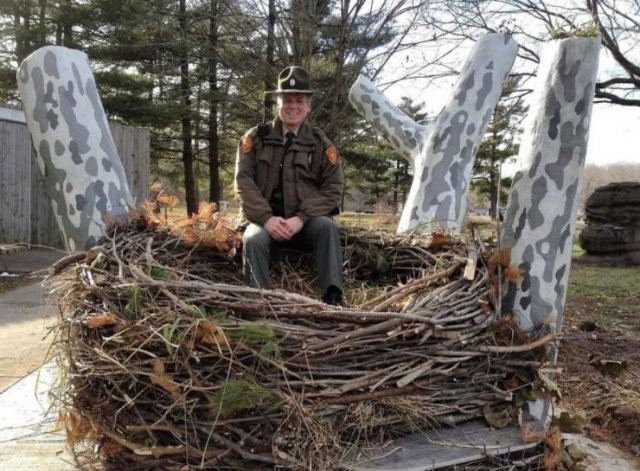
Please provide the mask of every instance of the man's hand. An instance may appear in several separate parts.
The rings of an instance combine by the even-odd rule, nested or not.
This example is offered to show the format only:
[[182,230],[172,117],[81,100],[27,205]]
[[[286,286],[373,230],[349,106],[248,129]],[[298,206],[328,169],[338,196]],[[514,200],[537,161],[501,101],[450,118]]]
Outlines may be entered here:
[[272,238],[278,241],[284,241],[289,240],[292,236],[290,233],[291,231],[288,226],[287,221],[281,217],[275,216],[270,217],[264,225],[265,229]]
[[297,216],[293,216],[293,217],[286,219],[285,222],[288,228],[290,233],[290,237],[288,238],[291,238],[297,234],[303,228],[304,224],[302,220]]

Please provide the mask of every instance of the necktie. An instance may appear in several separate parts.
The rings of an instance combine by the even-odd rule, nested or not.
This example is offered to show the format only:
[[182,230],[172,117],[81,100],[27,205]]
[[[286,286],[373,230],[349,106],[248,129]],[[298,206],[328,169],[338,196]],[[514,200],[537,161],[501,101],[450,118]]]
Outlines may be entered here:
[[286,138],[285,145],[284,143],[285,154],[292,143],[294,138],[295,138],[295,134],[292,132],[287,132],[285,136]]

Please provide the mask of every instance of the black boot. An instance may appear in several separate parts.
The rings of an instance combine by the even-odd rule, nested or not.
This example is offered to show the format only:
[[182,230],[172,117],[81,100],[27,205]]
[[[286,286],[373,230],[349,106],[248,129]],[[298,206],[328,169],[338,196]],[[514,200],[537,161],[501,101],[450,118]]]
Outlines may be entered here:
[[337,287],[332,285],[327,288],[326,292],[323,297],[323,302],[329,305],[340,306],[342,305],[342,293],[341,289]]

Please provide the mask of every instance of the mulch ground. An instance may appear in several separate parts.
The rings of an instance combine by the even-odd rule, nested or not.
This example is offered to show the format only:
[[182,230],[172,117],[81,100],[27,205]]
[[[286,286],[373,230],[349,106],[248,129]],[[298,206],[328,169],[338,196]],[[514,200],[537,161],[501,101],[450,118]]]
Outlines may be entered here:
[[640,455],[640,295],[622,299],[569,295],[566,304],[563,339],[559,356],[559,365],[565,369],[559,380],[563,398],[561,406],[569,412],[585,419],[584,432],[593,439],[610,442],[636,456]]

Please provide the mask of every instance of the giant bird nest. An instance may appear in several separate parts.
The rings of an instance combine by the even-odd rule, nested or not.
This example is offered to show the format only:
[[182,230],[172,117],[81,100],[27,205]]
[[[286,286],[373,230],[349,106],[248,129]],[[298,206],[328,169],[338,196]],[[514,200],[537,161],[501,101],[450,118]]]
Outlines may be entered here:
[[[55,284],[61,307],[55,345],[63,374],[57,394],[71,447],[111,469],[257,469],[270,468],[328,470],[367,456],[367,451],[400,435],[481,418],[496,428],[516,422],[521,401],[547,393],[551,383],[544,375],[544,344],[554,339],[550,336],[531,341],[496,306],[499,285],[509,278],[514,282],[519,273],[509,266],[508,250],[491,255],[476,245],[440,233],[428,238],[376,234],[353,229],[343,229],[347,307],[332,307],[317,300],[312,258],[282,256],[274,268],[274,290],[263,291],[243,286],[236,248],[239,239],[226,220],[204,206],[199,215],[175,225],[149,211],[132,215],[128,224],[112,224],[98,245],[75,259]],[[474,250],[481,254],[476,265],[467,261]]]

